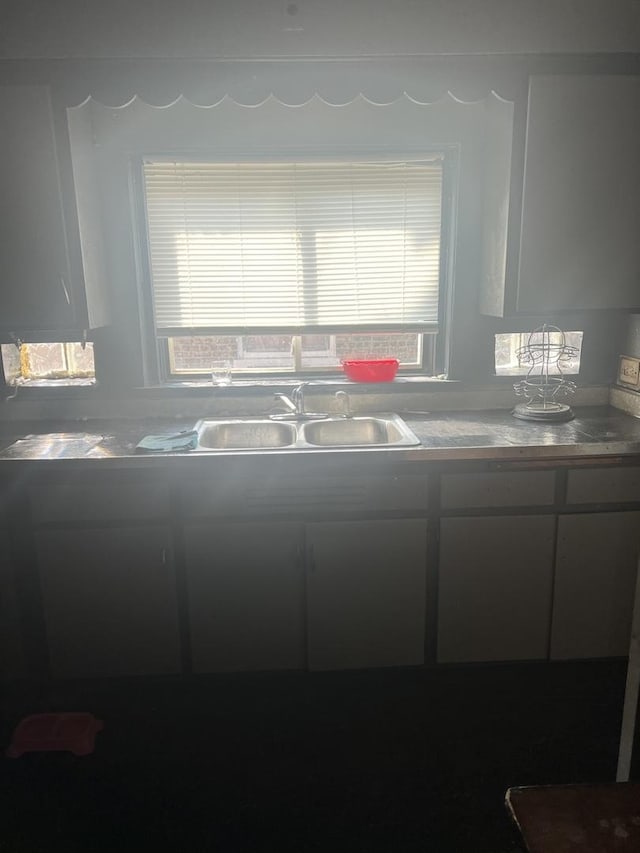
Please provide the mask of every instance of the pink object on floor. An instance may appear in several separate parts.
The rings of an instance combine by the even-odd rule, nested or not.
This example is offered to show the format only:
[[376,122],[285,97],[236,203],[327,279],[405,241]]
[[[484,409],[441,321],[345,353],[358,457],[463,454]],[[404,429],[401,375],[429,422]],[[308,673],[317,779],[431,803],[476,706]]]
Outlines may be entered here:
[[14,731],[11,743],[5,752],[8,758],[16,758],[27,752],[46,751],[69,751],[78,756],[89,755],[94,751],[95,735],[104,728],[103,722],[95,718],[92,714],[84,712],[74,712],[72,713],[49,713],[30,715],[21,720]]

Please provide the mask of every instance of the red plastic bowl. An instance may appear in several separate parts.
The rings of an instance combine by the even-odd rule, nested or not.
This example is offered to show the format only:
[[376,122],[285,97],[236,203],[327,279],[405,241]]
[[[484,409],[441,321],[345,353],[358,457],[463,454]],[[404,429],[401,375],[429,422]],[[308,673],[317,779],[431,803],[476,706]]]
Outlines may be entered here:
[[394,358],[389,359],[363,360],[345,360],[342,362],[344,371],[348,378],[357,382],[386,382],[393,381],[397,372],[399,365],[399,361]]

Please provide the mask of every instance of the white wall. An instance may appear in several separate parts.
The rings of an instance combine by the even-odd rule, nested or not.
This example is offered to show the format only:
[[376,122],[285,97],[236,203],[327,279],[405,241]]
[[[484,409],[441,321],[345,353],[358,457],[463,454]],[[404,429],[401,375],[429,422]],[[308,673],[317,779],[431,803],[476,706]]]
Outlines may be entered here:
[[0,58],[167,57],[250,57],[375,56],[464,54],[619,52],[640,51],[640,0],[225,0],[24,0],[6,5],[0,28]]

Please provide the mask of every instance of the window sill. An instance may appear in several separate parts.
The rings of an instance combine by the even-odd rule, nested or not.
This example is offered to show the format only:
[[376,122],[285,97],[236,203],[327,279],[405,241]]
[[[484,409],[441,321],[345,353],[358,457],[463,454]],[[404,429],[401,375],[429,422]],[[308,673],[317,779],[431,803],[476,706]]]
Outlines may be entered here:
[[367,383],[354,382],[341,377],[319,378],[286,377],[234,379],[230,385],[213,386],[210,382],[186,381],[175,381],[156,386],[136,389],[136,394],[148,396],[172,396],[178,394],[186,394],[195,396],[204,395],[210,396],[212,392],[221,396],[232,396],[237,394],[258,392],[262,389],[269,390],[292,389],[303,383],[312,394],[314,388],[329,390],[334,387],[342,390],[349,389],[349,393],[368,392],[374,390],[378,393],[411,392],[423,392],[429,389],[459,388],[461,383],[457,380],[453,380],[414,375],[398,376],[391,382]]
[[49,398],[53,399],[86,397],[90,395],[95,395],[98,387],[96,381],[92,379],[79,379],[62,381],[48,380],[29,380],[15,384],[5,384],[3,395],[5,401],[16,399],[36,399]]

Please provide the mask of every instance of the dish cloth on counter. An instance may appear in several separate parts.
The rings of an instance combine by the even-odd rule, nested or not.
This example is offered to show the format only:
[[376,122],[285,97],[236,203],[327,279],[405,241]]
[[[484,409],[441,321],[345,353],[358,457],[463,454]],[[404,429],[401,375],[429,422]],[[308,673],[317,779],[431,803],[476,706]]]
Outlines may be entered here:
[[198,434],[196,430],[186,430],[180,432],[167,435],[149,435],[144,437],[136,446],[136,450],[140,452],[171,452],[189,450],[195,449],[197,445]]

